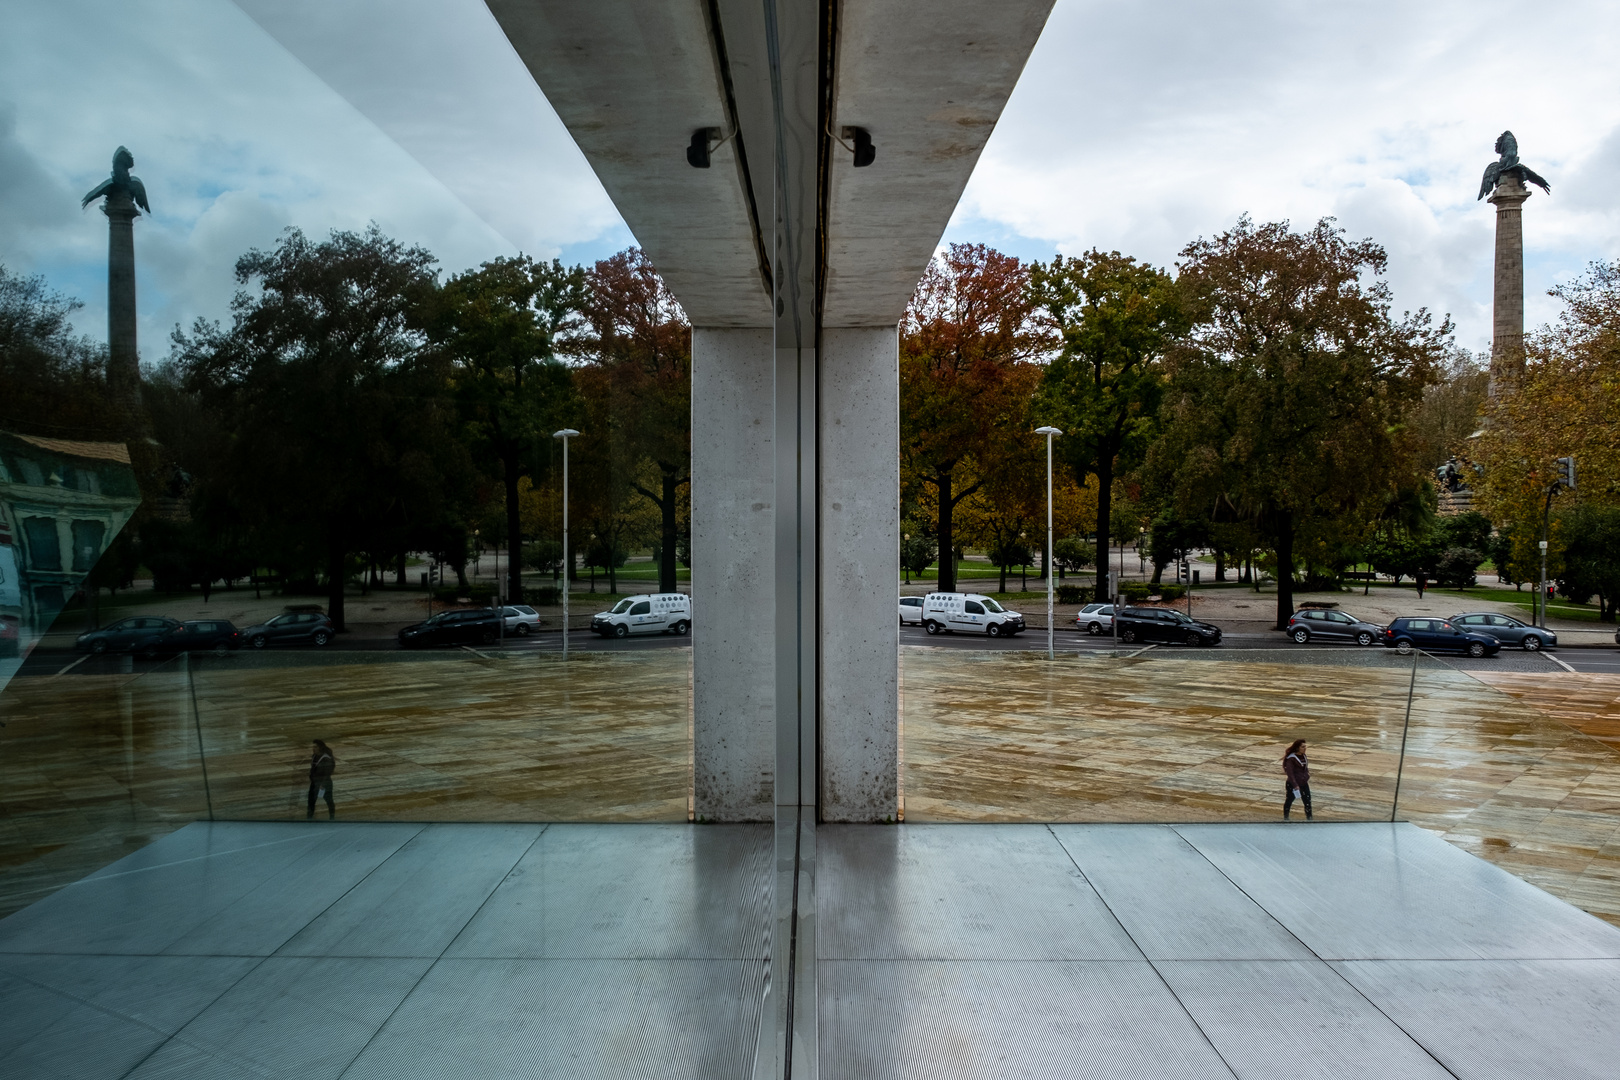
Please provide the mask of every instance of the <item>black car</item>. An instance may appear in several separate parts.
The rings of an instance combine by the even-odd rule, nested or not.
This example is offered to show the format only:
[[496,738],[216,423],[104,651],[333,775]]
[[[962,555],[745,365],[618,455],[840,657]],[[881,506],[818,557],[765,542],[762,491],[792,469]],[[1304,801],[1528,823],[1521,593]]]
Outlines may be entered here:
[[421,623],[408,626],[399,631],[398,638],[401,647],[407,648],[439,645],[492,644],[501,633],[501,620],[495,609],[445,610]]
[[222,653],[239,648],[242,642],[242,633],[231,622],[224,620],[192,620],[183,623],[135,644],[131,650],[148,657],[171,656],[184,652],[211,651]]
[[1447,620],[1439,618],[1401,617],[1392,621],[1386,629],[1384,643],[1404,655],[1410,654],[1415,648],[1426,652],[1448,652],[1463,653],[1476,658],[1495,654],[1501,649],[1501,641],[1487,634],[1465,631],[1454,626]]
[[323,613],[303,611],[286,613],[241,630],[241,640],[256,649],[274,645],[302,644],[327,645],[336,632],[330,619]]
[[163,616],[138,616],[124,619],[105,627],[81,634],[76,640],[76,648],[80,651],[99,655],[108,652],[128,652],[142,646],[152,639],[182,625],[179,620]]
[[1218,626],[1192,619],[1183,613],[1172,609],[1127,606],[1120,609],[1114,620],[1119,639],[1125,643],[1150,642],[1209,646],[1221,643],[1222,631]]
[[1467,613],[1452,616],[1448,621],[1463,631],[1484,634],[1494,637],[1506,645],[1517,645],[1528,651],[1536,651],[1544,647],[1557,647],[1557,637],[1554,631],[1528,624],[1512,617],[1495,613]]

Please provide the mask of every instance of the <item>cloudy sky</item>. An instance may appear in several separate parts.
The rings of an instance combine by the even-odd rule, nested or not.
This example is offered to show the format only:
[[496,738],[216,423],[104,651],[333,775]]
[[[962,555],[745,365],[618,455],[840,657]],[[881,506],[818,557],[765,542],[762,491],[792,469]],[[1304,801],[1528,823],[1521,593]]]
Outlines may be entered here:
[[[1554,184],[1526,205],[1528,319],[1535,324],[1555,312],[1544,291],[1596,259],[1620,258],[1620,5],[1575,0],[1532,6],[1495,0],[1335,4],[1249,0],[1226,3],[1060,0],[945,238],[983,241],[1032,259],[1102,246],[1167,265],[1188,240],[1226,228],[1242,213],[1305,224],[1331,214],[1355,237],[1372,236],[1387,247],[1398,306],[1452,313],[1461,345],[1478,350],[1488,342],[1493,210],[1474,199],[1497,133],[1514,129],[1525,160]],[[86,300],[82,328],[104,334],[105,219],[77,199],[106,175],[114,146],[130,146],[155,210],[137,225],[143,358],[161,359],[174,324],[226,316],[234,259],[293,224],[317,234],[376,221],[389,233],[429,247],[452,272],[511,251],[590,262],[632,240],[578,151],[478,0],[0,0],[0,262]]]

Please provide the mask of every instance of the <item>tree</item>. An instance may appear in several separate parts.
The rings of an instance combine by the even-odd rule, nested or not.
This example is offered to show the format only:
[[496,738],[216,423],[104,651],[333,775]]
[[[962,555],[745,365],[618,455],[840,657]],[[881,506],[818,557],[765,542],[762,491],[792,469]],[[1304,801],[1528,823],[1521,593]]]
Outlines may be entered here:
[[1245,216],[1229,232],[1190,244],[1182,251],[1179,277],[1192,327],[1170,352],[1170,433],[1155,446],[1159,467],[1171,475],[1180,506],[1211,505],[1216,497],[1226,499],[1276,553],[1278,589],[1276,627],[1282,630],[1292,613],[1296,539],[1306,526],[1346,515],[1373,513],[1416,468],[1414,441],[1402,427],[1449,345],[1450,321],[1436,327],[1426,311],[1393,318],[1388,284],[1379,280],[1388,262],[1383,249],[1369,239],[1351,244],[1328,218],[1299,234],[1282,222],[1256,226]]
[[73,331],[71,316],[83,307],[82,302],[51,291],[42,276],[25,277],[12,274],[0,263],[0,429],[22,434],[85,440],[115,440],[125,437],[124,420],[106,385],[107,347]]
[[1600,621],[1615,622],[1620,604],[1620,507],[1582,503],[1560,514],[1559,530],[1564,544],[1562,573],[1558,577],[1560,589],[1568,599],[1580,603],[1595,594],[1599,598]]
[[[471,442],[498,463],[504,494],[504,534],[509,548],[520,551],[524,531],[521,518],[520,480],[533,476],[542,447],[549,447],[551,432],[560,426],[571,393],[570,370],[556,358],[556,342],[579,330],[588,295],[583,268],[565,269],[557,260],[548,265],[520,256],[498,259],[450,279],[437,296],[430,324],[432,335],[451,363],[451,383]],[[521,559],[508,559],[508,596],[512,602],[522,601]]]
[[450,435],[454,418],[445,394],[446,373],[426,345],[418,317],[434,285],[434,260],[427,251],[391,240],[373,226],[363,233],[336,231],[320,244],[289,228],[273,251],[251,250],[235,266],[238,283],[258,282],[259,293],[237,292],[230,329],[199,321],[189,336],[176,330],[174,358],[189,390],[220,417],[223,435],[194,503],[225,508],[283,561],[324,567],[329,615],[340,630],[344,627],[344,590],[351,553],[373,549],[391,531],[407,527],[422,535],[453,532],[449,505],[466,456]]
[[[596,264],[588,276],[590,296],[587,312],[593,335],[586,346],[592,357],[580,375],[582,392],[593,399],[592,423],[608,425],[612,449],[581,439],[583,450],[596,446],[623,470],[627,484],[656,507],[659,514],[659,591],[675,592],[683,489],[690,481],[691,352],[689,322],[673,295],[640,248],[630,248]],[[646,461],[653,465],[652,475],[644,475],[639,463]]]
[[1027,292],[1028,269],[1018,260],[982,245],[955,244],[928,264],[902,320],[899,352],[902,488],[911,491],[914,504],[931,500],[939,545],[940,591],[956,591],[955,511],[960,503],[980,489],[980,479],[959,482],[958,470],[967,462],[984,477],[997,472],[989,460],[1007,447],[1034,441],[1027,423],[1027,405],[1041,369],[1030,361],[1050,345]]
[[[1165,347],[1184,327],[1180,297],[1169,274],[1115,252],[1106,255],[1095,249],[1077,258],[1056,258],[1048,265],[1036,263],[1030,270],[1030,290],[1034,303],[1050,317],[1061,333],[1062,347],[1045,372],[1037,405],[1038,418],[1065,431],[1055,447],[1080,482],[1093,472],[1097,482],[1096,533],[1100,547],[1107,548],[1111,529],[1111,498],[1114,478],[1139,462],[1155,433],[1163,388],[1162,359]],[[1107,563],[1098,565],[1098,595],[1106,590]]]
[[1411,426],[1418,441],[1417,451],[1419,467],[1433,471],[1455,456],[1469,457],[1469,439],[1480,429],[1481,413],[1486,403],[1489,373],[1476,357],[1459,347],[1446,355],[1437,368],[1435,382],[1424,389],[1422,400],[1412,414]]

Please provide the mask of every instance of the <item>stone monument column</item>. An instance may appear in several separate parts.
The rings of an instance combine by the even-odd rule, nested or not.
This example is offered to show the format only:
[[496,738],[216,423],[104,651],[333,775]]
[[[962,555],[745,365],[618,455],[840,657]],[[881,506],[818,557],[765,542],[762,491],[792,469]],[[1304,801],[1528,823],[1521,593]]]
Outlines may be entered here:
[[1504,171],[1488,201],[1496,206],[1493,333],[1490,372],[1490,395],[1494,398],[1500,385],[1522,374],[1524,367],[1524,305],[1522,205],[1532,194],[1521,177],[1515,171]]
[[132,223],[140,213],[130,193],[121,189],[108,190],[102,209],[109,221],[108,298],[109,387],[127,415],[132,418],[141,417],[141,393],[137,344],[135,263]]

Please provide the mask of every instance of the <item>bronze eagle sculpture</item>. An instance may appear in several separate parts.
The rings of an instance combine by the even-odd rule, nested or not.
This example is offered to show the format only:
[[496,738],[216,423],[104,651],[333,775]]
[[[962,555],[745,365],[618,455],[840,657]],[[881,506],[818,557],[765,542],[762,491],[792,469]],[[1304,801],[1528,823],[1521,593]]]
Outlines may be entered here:
[[1550,187],[1546,180],[1518,160],[1517,141],[1511,131],[1504,131],[1496,141],[1494,149],[1500,154],[1499,160],[1488,165],[1485,170],[1478,199],[1482,199],[1492,192],[1503,175],[1516,175],[1522,183],[1533,183],[1550,195]]
[[81,203],[81,209],[88,206],[91,201],[115,191],[122,191],[128,194],[142,211],[151,213],[144,185],[140,179],[130,174],[130,169],[134,164],[133,156],[127,148],[119,145],[113,157],[113,172],[111,177],[104,181],[84,197]]

